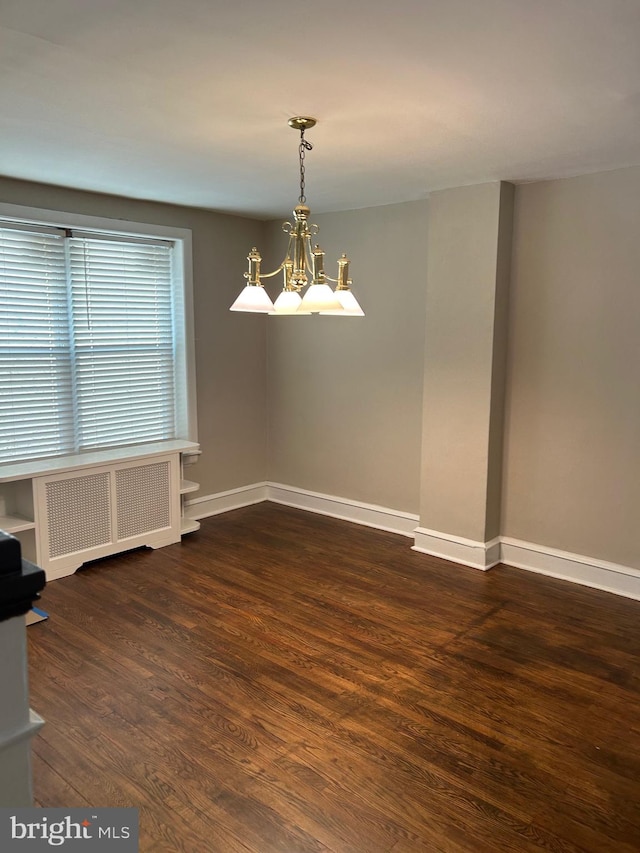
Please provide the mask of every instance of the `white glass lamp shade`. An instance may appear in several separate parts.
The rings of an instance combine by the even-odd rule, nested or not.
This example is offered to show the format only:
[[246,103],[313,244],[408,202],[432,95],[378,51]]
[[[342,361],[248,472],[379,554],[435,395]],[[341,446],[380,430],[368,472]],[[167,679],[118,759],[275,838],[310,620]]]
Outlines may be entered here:
[[302,300],[299,294],[295,291],[291,291],[283,290],[275,301],[273,310],[270,316],[300,314],[310,314],[309,311],[299,310]]
[[256,313],[271,313],[274,309],[274,305],[262,285],[255,285],[247,284],[229,310],[234,311]]
[[342,306],[342,310],[338,311],[330,310],[324,310],[319,313],[325,315],[331,315],[349,317],[360,317],[365,316],[363,311],[352,292],[349,290],[336,290],[334,294]]
[[339,314],[343,310],[341,304],[328,284],[311,284],[302,299],[299,312],[322,312],[331,310]]

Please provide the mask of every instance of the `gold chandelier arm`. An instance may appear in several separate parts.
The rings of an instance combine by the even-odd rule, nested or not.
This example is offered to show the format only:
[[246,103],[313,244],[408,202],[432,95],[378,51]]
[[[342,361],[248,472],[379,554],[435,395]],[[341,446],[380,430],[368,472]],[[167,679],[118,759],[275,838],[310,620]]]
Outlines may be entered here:
[[285,257],[281,263],[274,271],[267,273],[260,273],[259,277],[260,279],[273,277],[279,273],[283,270],[288,260],[290,260],[291,250],[291,246],[293,241],[293,237],[291,234],[288,242],[287,251]]
[[283,261],[278,268],[271,272],[267,273],[260,273],[260,279],[269,278],[274,276],[281,272],[284,267],[285,261]]

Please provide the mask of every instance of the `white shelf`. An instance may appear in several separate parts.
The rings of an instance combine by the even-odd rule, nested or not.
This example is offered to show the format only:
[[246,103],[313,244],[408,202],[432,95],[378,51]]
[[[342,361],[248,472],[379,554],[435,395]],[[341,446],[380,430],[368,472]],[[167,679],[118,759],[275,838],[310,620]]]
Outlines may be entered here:
[[200,488],[200,484],[191,480],[184,478],[184,469],[196,461],[200,452],[198,447],[194,450],[190,448],[184,449],[181,454],[180,506],[181,517],[180,522],[180,530],[181,536],[196,531],[200,529],[200,522],[190,518],[186,515],[187,505],[187,501],[185,495],[195,492]]
[[32,529],[35,529],[35,522],[31,520],[14,515],[8,515],[6,516],[0,516],[0,530],[3,530],[8,533],[15,533]]

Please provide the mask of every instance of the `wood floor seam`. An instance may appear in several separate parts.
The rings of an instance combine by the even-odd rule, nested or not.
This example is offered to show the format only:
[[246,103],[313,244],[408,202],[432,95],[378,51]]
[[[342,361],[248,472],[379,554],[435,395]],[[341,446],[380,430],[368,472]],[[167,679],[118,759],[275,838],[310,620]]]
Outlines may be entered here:
[[139,550],[106,559],[47,586],[41,601],[50,618],[28,628],[31,705],[47,722],[34,741],[34,794],[40,806],[134,806],[140,808],[140,853],[543,853],[632,853],[640,849],[640,660],[639,603],[549,578],[499,566],[489,575],[407,550],[404,537],[265,502],[203,520],[199,532],[158,551]]

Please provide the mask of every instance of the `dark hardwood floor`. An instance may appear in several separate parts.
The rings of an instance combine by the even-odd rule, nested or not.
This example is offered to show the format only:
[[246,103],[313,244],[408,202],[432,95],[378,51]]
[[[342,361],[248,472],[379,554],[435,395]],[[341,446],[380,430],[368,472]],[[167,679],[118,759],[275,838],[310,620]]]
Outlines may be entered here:
[[139,806],[142,851],[187,851],[191,853],[419,853],[423,851],[581,851],[627,853],[640,850],[640,603],[501,566],[486,574],[412,552],[406,538],[271,504],[262,504],[205,520],[200,531],[179,544],[154,552],[144,550],[103,561],[47,586],[41,604],[51,619],[29,628],[31,704],[48,722],[34,742],[34,786],[37,803],[44,806]]

